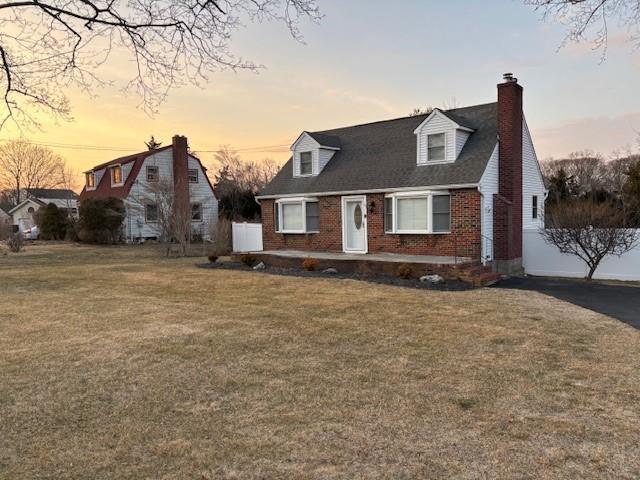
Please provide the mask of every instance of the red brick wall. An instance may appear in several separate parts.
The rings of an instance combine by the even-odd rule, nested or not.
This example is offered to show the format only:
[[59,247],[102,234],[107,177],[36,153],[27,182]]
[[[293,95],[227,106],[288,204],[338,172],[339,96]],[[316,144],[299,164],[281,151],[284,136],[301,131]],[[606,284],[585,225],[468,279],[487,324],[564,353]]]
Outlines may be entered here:
[[190,201],[188,177],[188,150],[187,137],[177,135],[172,138],[173,160],[174,200],[174,208],[178,209],[181,215],[185,215],[185,219],[190,213]]
[[[474,189],[452,190],[451,203],[451,219],[452,229],[450,234],[384,234],[384,194],[367,194],[368,248],[370,253],[387,252],[426,255],[464,256],[479,260],[480,254],[481,203],[479,192]],[[273,200],[261,200],[262,211],[263,241],[265,250],[280,250],[284,249],[318,251],[342,251],[341,196],[319,197],[320,223],[320,234],[277,234],[274,227]]]
[[[522,257],[522,169],[523,165],[522,150],[522,139],[523,117],[522,111],[523,89],[514,79],[498,85],[498,109],[497,113],[499,144],[499,195],[511,203],[510,213],[511,219],[499,218],[507,213],[505,208],[494,209],[494,247],[496,259],[501,260],[517,259]],[[508,224],[511,229],[504,229]]]

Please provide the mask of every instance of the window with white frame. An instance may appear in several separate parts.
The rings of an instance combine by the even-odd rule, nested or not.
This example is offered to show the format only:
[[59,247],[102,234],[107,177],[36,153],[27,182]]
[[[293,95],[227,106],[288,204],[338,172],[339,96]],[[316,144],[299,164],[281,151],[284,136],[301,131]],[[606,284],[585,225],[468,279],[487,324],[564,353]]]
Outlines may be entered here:
[[445,161],[445,133],[440,133],[438,134],[431,134],[427,136],[427,161]]
[[536,195],[535,194],[532,198],[532,219],[537,219],[538,217],[538,196]]
[[188,169],[188,177],[189,183],[198,183],[198,169]]
[[86,182],[86,188],[87,190],[91,190],[95,189],[95,173],[93,172],[87,172],[86,174],[85,172]]
[[448,233],[450,229],[450,195],[445,193],[425,192],[387,194],[384,203],[384,229],[386,233],[410,234]]
[[148,165],[146,169],[147,182],[151,182],[151,183],[160,181],[159,180],[159,168],[158,166]]
[[313,173],[313,169],[312,152],[308,151],[309,152],[300,152],[300,175],[310,175]]
[[201,222],[202,220],[202,204],[198,203],[195,203],[191,204],[191,221],[194,222]]
[[122,167],[120,165],[116,165],[116,166],[111,167],[110,172],[111,170],[111,182],[113,186],[122,185],[123,183],[122,171]]
[[317,199],[294,199],[290,200],[280,200],[275,203],[274,219],[276,231],[282,233],[315,233],[319,231],[319,208]]
[[148,223],[153,223],[158,221],[158,212],[157,205],[154,203],[147,203],[145,206],[145,222]]

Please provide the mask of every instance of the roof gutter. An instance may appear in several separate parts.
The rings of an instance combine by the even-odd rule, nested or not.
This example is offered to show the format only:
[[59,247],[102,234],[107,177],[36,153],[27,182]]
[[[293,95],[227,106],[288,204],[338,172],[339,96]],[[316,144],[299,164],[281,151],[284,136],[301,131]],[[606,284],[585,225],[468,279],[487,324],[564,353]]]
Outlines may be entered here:
[[382,193],[405,192],[417,190],[446,190],[453,189],[476,188],[480,185],[477,183],[467,183],[463,184],[459,184],[419,186],[398,188],[370,189],[343,191],[341,191],[298,193],[275,195],[259,195],[255,197],[257,201],[261,200],[287,198],[305,196],[303,197],[312,196],[319,197],[324,196],[354,195],[372,193]]

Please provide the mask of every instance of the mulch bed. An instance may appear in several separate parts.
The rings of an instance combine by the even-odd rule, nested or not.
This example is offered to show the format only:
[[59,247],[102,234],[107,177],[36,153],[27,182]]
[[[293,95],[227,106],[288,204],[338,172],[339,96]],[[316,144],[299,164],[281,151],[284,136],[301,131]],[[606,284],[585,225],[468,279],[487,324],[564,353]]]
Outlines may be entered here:
[[210,269],[235,270],[248,272],[252,272],[258,274],[269,274],[287,276],[319,278],[326,278],[349,279],[363,281],[371,283],[426,290],[451,291],[461,291],[474,289],[475,287],[469,283],[458,280],[446,279],[440,283],[421,282],[419,279],[405,279],[397,277],[378,275],[368,275],[348,272],[326,273],[320,270],[316,271],[309,271],[301,269],[267,266],[265,270],[256,270],[241,263],[231,262],[227,262],[221,263],[211,263],[197,264],[197,268]]

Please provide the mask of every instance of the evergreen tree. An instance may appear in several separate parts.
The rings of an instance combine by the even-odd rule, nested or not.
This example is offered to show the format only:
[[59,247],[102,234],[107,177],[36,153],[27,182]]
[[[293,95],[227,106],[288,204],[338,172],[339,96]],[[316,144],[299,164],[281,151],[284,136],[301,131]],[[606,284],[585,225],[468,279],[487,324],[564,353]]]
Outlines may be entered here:
[[45,240],[62,240],[65,238],[67,225],[67,220],[65,215],[55,204],[51,203],[42,209],[42,211],[39,215],[39,225],[41,238]]
[[148,142],[145,142],[146,147],[147,145],[148,150],[154,150],[159,148],[162,144],[161,142],[157,142],[152,134]]

